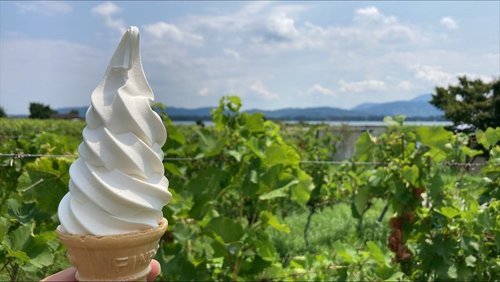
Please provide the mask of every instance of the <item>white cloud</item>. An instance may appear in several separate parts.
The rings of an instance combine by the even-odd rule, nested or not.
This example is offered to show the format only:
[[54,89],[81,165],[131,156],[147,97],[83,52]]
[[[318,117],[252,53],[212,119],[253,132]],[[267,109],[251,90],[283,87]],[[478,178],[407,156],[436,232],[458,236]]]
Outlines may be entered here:
[[442,70],[442,67],[438,66],[422,65],[414,65],[410,67],[415,71],[415,77],[422,80],[434,83],[436,85],[441,86],[445,86],[451,83],[454,77],[454,76],[449,73]]
[[195,34],[182,30],[174,24],[170,24],[165,22],[157,22],[157,23],[144,26],[144,31],[148,33],[154,37],[158,39],[168,38],[178,42],[184,43],[190,45],[200,46],[203,45],[204,38],[200,35]]
[[387,16],[380,12],[376,7],[372,6],[364,8],[358,9],[355,12],[355,20],[361,22],[377,22],[385,24],[391,24],[397,22],[397,18],[393,16]]
[[110,17],[117,13],[121,12],[121,8],[112,2],[104,2],[92,8],[92,12],[97,15],[104,17]]
[[119,31],[121,33],[125,33],[126,27],[124,20],[120,18],[114,18],[115,15],[120,13],[122,9],[118,6],[112,2],[104,2],[100,4],[95,6],[91,10],[93,14],[103,19],[106,26],[111,29]]
[[340,91],[343,92],[360,93],[370,91],[381,91],[386,90],[386,86],[384,81],[371,79],[369,80],[360,81],[352,82],[347,82],[343,80],[339,80],[338,83],[340,86]]
[[446,27],[447,28],[451,30],[453,30],[458,29],[458,25],[456,21],[452,18],[448,16],[446,16],[441,19],[440,23]]
[[264,98],[269,100],[271,99],[275,99],[279,97],[279,95],[268,90],[264,84],[263,85],[262,81],[258,80],[251,85],[250,89],[262,96]]
[[295,26],[294,19],[290,18],[284,13],[279,13],[269,17],[267,27],[269,32],[273,35],[277,36],[281,38],[292,38],[298,35],[298,32]]
[[322,86],[319,84],[314,84],[314,85],[310,87],[306,92],[312,95],[318,94],[324,96],[335,96],[335,92],[332,90]]
[[[361,6],[358,10],[341,7],[330,15],[336,17],[343,13],[342,20],[331,21],[317,10],[323,7],[338,7],[335,3],[277,2],[248,2],[222,7],[215,5],[204,8],[158,18],[149,17],[139,24],[143,33],[142,54],[146,74],[158,101],[171,105],[191,108],[217,104],[218,96],[230,93],[242,96],[245,107],[268,108],[327,105],[349,107],[361,102],[378,102],[409,98],[420,93],[429,93],[439,83],[454,81],[457,73],[497,74],[499,58],[497,45],[485,45],[480,51],[462,42],[456,35],[453,42],[444,42],[438,38],[446,27],[437,30],[416,17],[405,18],[398,12],[390,13],[383,8]],[[69,80],[89,94],[98,82],[109,58],[102,58],[102,68],[84,67],[75,59],[69,60],[77,70],[60,62],[51,65],[40,57],[58,56],[47,49],[36,58],[29,57],[44,76],[36,77],[36,83],[44,86],[30,91],[22,73],[33,74],[32,70],[21,71],[12,60],[14,50],[9,53],[1,58],[2,70],[0,97],[11,104],[11,92],[20,97],[23,92],[38,93],[28,97],[50,97],[45,101],[56,104],[63,100],[54,93],[70,93]],[[116,38],[118,32],[126,27],[124,20],[129,21],[128,8],[123,2],[91,3],[92,14],[101,26],[102,39],[108,37]],[[58,81],[63,77],[64,87],[38,81]],[[81,86],[72,73],[90,83]],[[6,90],[14,84],[22,86],[21,91]],[[23,52],[34,53],[37,47],[33,45],[33,50],[18,48]],[[57,45],[49,45],[55,50],[71,47]],[[7,36],[7,38],[25,38],[29,35]],[[69,105],[80,104],[79,100],[65,102]],[[435,24],[440,25],[438,21],[446,12],[435,18]],[[74,57],[87,58],[75,52]],[[409,68],[417,62],[421,66]],[[51,72],[62,72],[58,76]]]
[[[271,13],[264,13],[255,16],[254,28],[255,32],[251,38],[251,44],[255,51],[270,53],[278,53],[285,50],[295,50],[314,49],[337,50],[344,48],[352,49],[367,49],[374,50],[379,47],[398,47],[407,44],[414,46],[423,45],[429,43],[429,37],[417,26],[399,22],[396,17],[384,14],[375,7],[368,7],[354,11],[353,23],[345,25],[317,25],[307,21],[301,23],[292,15],[282,12],[277,8]],[[264,29],[258,27],[263,17],[267,24]]]
[[66,14],[72,12],[72,7],[68,3],[61,1],[37,1],[35,2],[19,2],[15,3],[20,13],[39,13],[43,15],[48,16],[56,14]]
[[492,82],[496,79],[500,78],[500,77],[496,77],[492,75],[480,75],[471,73],[467,73],[466,72],[462,73],[458,73],[457,76],[465,76],[469,79],[475,80],[478,79],[486,83],[488,83]]
[[427,39],[422,36],[416,27],[400,23],[395,16],[388,16],[384,14],[375,7],[371,6],[366,8],[356,9],[354,17],[354,22],[361,24],[355,27],[362,36],[361,38],[372,39],[376,43],[388,43],[392,45],[395,45],[407,42],[415,43],[420,41],[421,43]]

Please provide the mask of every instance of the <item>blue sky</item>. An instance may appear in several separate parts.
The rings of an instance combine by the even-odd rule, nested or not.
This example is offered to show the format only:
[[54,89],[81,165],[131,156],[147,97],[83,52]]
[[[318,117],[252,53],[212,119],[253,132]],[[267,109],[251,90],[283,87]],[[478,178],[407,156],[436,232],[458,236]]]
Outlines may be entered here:
[[394,1],[252,2],[171,2],[151,1],[97,2],[93,1],[55,2],[0,2],[0,104],[8,114],[27,114],[30,101],[48,104],[53,108],[88,105],[91,93],[100,80],[124,30],[132,24],[141,29],[142,54],[144,69],[157,100],[169,106],[192,108],[215,105],[222,95],[235,94],[242,97],[244,108],[275,109],[285,107],[303,107],[324,106],[350,108],[362,103],[411,99],[425,93],[432,93],[436,86],[444,86],[455,83],[459,74],[488,81],[500,75],[500,1],[441,1],[420,1],[398,2]]

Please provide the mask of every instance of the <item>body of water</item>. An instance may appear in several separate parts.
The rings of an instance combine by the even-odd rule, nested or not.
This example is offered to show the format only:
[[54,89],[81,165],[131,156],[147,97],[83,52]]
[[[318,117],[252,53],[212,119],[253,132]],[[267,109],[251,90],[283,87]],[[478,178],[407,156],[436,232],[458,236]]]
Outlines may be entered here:
[[[333,126],[339,126],[343,125],[354,126],[384,126],[387,124],[382,121],[284,121],[281,123],[290,124],[304,123],[309,124],[325,124]],[[403,123],[406,125],[412,125],[433,126],[448,126],[454,123],[447,121],[407,121]],[[197,123],[194,121],[174,121],[174,124],[179,125],[194,125]],[[214,122],[210,121],[204,121],[203,123],[207,126],[212,126]]]

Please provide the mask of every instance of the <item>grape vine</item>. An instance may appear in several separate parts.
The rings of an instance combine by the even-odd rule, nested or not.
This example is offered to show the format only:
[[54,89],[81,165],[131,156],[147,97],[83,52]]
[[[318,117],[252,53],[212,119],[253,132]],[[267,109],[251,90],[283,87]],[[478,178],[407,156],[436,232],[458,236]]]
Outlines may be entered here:
[[[402,117],[386,118],[387,128],[382,135],[363,133],[355,144],[356,153],[353,158],[337,165],[313,161],[332,160],[341,136],[332,133],[328,125],[283,125],[266,119],[259,113],[240,113],[241,101],[236,95],[222,98],[212,113],[214,126],[177,126],[167,116],[161,103],[153,105],[163,118],[169,137],[163,149],[168,160],[164,165],[174,199],[162,211],[170,223],[156,258],[162,265],[161,280],[464,280],[494,281],[499,278],[500,222],[499,210],[500,176],[500,128],[489,128],[474,135],[478,146],[471,148],[471,136],[451,133],[440,127],[406,126]],[[68,266],[63,247],[57,242],[54,230],[57,225],[57,204],[68,188],[68,169],[74,159],[84,123],[79,121],[15,120],[0,118],[0,153],[18,157],[0,158],[0,280],[38,280]],[[346,210],[345,220],[353,221],[352,230],[319,247],[315,233],[317,222],[331,207]],[[469,165],[459,166],[453,164],[462,163],[468,164],[485,152],[489,155],[486,164],[479,170],[473,171]],[[287,253],[284,247],[286,240],[299,240],[304,247]],[[66,157],[37,157],[40,155],[62,155]],[[298,227],[295,219],[302,215],[303,219]],[[28,159],[22,154],[36,154]]]

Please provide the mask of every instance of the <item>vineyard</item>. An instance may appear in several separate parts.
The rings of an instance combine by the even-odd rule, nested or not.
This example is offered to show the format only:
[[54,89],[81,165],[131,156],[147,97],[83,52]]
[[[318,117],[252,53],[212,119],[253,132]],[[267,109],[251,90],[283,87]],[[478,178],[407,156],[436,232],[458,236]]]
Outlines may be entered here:
[[[164,165],[173,199],[162,211],[170,223],[167,232],[162,238],[156,258],[162,265],[160,280],[279,280],[453,280],[494,281],[500,278],[500,127],[477,131],[474,138],[461,132],[456,134],[441,127],[405,126],[402,117],[386,118],[386,132],[377,136],[364,132],[355,143],[355,157],[341,162],[331,161],[341,137],[332,133],[326,125],[283,125],[266,119],[260,114],[240,113],[241,101],[237,96],[224,97],[212,114],[214,126],[177,126],[162,112],[169,139],[163,148],[165,155]],[[68,266],[64,248],[57,239],[54,231],[58,224],[57,209],[60,200],[68,190],[69,167],[76,158],[84,121],[0,119],[0,280],[39,280]],[[485,160],[479,165],[471,162],[479,156]],[[155,105],[159,112],[163,111],[161,105]]]

